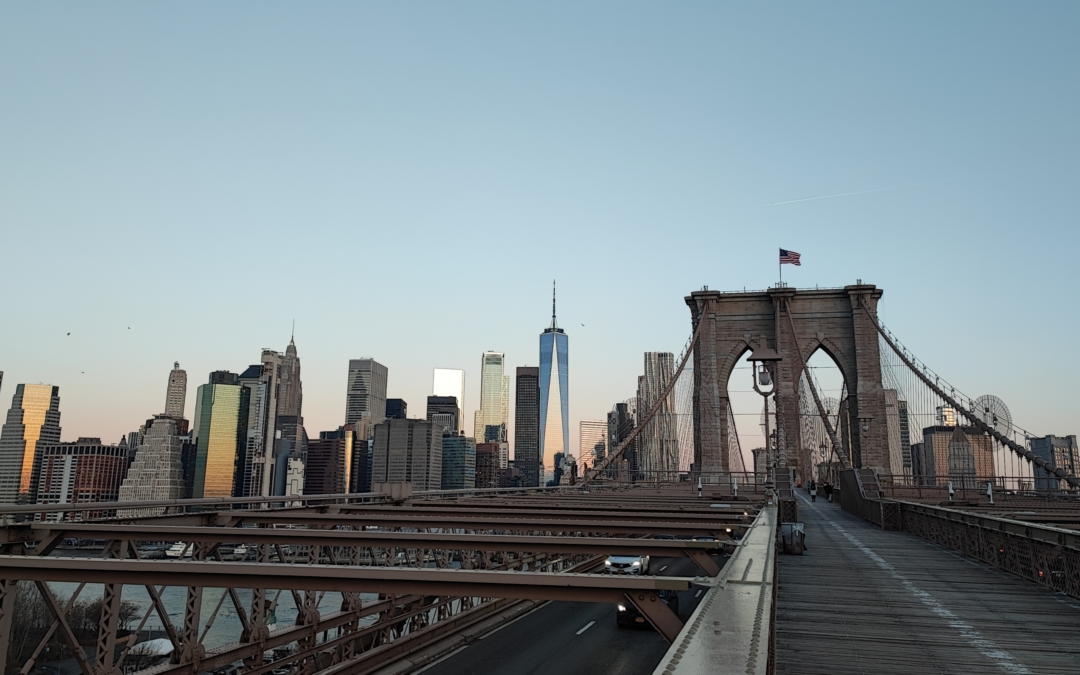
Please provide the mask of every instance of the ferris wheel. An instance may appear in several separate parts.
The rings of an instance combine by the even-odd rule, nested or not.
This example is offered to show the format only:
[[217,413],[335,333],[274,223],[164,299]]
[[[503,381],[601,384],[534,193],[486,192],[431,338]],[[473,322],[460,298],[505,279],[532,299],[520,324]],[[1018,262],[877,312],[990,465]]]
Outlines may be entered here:
[[1012,420],[1010,411],[1003,401],[994,395],[984,395],[977,398],[974,402],[974,412],[978,418],[993,429],[1003,434],[1008,434],[1012,427]]

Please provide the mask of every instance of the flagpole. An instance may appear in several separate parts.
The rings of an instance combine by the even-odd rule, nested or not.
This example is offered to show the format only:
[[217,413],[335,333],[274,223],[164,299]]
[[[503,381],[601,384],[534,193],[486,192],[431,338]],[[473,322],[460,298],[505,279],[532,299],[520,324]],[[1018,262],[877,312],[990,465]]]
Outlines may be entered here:
[[779,283],[778,287],[782,287],[782,261],[780,258],[779,253],[778,256]]

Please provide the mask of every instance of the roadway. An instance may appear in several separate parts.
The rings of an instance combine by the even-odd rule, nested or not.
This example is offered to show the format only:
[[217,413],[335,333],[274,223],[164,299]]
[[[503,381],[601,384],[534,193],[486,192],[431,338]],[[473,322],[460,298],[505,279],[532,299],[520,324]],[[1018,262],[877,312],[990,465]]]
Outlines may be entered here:
[[[643,675],[653,672],[670,645],[652,627],[618,628],[615,605],[599,603],[549,602],[528,614],[476,640],[445,658],[418,671],[428,675],[537,675],[555,673],[562,675]],[[652,558],[651,571],[658,576],[701,576],[700,568],[687,557],[673,558]],[[692,588],[679,594],[679,616],[685,622],[700,601],[701,589]],[[717,556],[717,563],[722,567],[726,558]]]

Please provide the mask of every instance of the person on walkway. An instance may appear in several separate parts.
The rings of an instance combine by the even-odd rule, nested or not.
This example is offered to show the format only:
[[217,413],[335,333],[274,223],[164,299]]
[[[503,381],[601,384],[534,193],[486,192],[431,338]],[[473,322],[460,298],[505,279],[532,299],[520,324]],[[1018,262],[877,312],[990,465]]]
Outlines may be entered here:
[[816,481],[812,480],[809,482],[808,489],[811,497],[811,501],[816,503],[817,489],[817,485]]
[[827,502],[833,502],[832,497],[833,487],[830,482],[826,481],[823,486],[823,490],[827,499]]

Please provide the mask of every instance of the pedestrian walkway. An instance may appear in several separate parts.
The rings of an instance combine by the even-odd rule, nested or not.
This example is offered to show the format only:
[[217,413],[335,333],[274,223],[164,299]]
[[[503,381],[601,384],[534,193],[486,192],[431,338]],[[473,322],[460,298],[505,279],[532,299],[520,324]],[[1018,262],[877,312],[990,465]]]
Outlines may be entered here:
[[780,556],[776,625],[776,671],[779,675],[858,674],[874,675],[940,673],[950,675],[1004,673],[1015,675],[1080,674],[1080,600],[1065,597],[907,533],[885,532],[844,512],[839,505],[819,499],[814,503],[800,490],[800,515],[805,525],[808,550],[804,556]]

